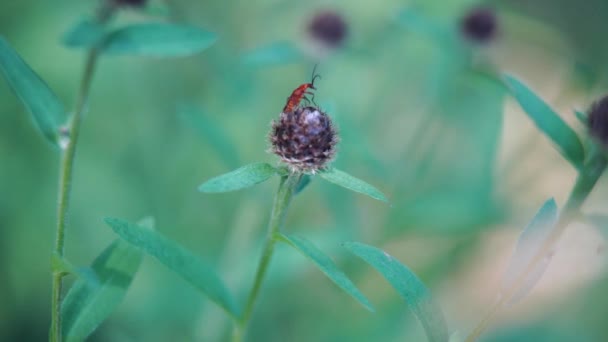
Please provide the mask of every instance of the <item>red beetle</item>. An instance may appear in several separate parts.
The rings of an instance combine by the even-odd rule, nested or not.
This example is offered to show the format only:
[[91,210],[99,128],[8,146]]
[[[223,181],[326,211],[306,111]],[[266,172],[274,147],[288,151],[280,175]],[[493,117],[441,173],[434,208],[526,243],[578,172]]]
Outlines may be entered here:
[[289,113],[296,109],[302,99],[309,101],[306,95],[312,95],[312,101],[314,104],[314,93],[308,89],[316,90],[314,83],[316,79],[322,77],[318,74],[316,74],[316,70],[317,64],[313,69],[312,78],[311,82],[303,84],[296,88],[288,98],[285,106],[283,110],[284,113]]

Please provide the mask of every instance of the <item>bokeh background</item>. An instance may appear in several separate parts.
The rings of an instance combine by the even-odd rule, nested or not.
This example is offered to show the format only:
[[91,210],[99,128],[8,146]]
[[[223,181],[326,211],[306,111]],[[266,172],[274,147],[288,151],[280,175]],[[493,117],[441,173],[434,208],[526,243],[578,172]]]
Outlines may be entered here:
[[[148,10],[121,12],[117,23],[172,20],[197,25],[219,34],[218,43],[195,57],[168,60],[119,57],[103,58],[97,71],[76,160],[73,198],[66,247],[69,260],[86,266],[116,236],[101,220],[108,215],[134,221],[144,216],[155,216],[158,230],[211,262],[242,302],[250,286],[278,179],[245,191],[219,195],[198,194],[196,187],[207,179],[253,161],[277,162],[267,151],[269,122],[279,114],[286,98],[296,86],[309,80],[313,65],[319,63],[316,101],[336,120],[342,139],[336,166],[380,188],[391,198],[391,207],[317,179],[292,202],[285,229],[309,238],[335,259],[372,302],[378,311],[371,315],[329,281],[297,252],[283,246],[278,250],[251,324],[249,341],[424,341],[424,332],[399,295],[376,272],[340,248],[340,241],[356,240],[383,248],[417,273],[441,304],[451,331],[468,332],[495,301],[503,272],[519,232],[549,196],[563,205],[576,174],[491,75],[491,69],[513,74],[529,85],[581,133],[585,130],[573,115],[573,109],[583,110],[606,91],[607,67],[608,0],[475,1],[467,0],[401,1],[169,0],[150,3]],[[45,341],[50,320],[50,253],[53,241],[59,154],[37,133],[27,113],[4,82],[0,82],[0,341]],[[525,301],[502,312],[483,340],[487,341],[608,341],[608,284],[604,234],[599,228],[576,223],[568,230],[544,278]],[[230,328],[228,318],[202,295],[150,257],[146,258],[122,305],[92,337],[90,341],[224,341]],[[47,1],[0,1],[0,32],[68,105],[73,103],[83,65],[83,53],[62,47],[60,36],[95,8],[96,1],[67,0]],[[343,42],[323,45],[308,29],[315,16],[329,11],[341,17],[346,26]],[[481,5],[494,13],[497,24],[487,40],[475,41],[463,34],[463,18]],[[591,196],[584,210],[602,212],[608,205],[608,184],[603,179]]]

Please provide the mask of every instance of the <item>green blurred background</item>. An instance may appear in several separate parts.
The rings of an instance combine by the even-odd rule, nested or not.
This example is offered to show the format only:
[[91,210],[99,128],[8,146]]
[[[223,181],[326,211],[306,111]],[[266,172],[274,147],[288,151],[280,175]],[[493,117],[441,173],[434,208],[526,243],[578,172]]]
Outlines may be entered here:
[[[371,315],[341,291],[294,250],[279,248],[251,323],[249,341],[424,341],[424,332],[395,291],[369,267],[347,254],[338,243],[353,239],[383,248],[417,273],[441,303],[451,331],[468,332],[494,301],[502,275],[518,233],[546,198],[554,196],[563,204],[576,174],[487,71],[495,69],[516,75],[536,91],[579,131],[584,131],[571,110],[584,109],[606,90],[607,72],[608,0],[498,1],[481,3],[467,0],[403,1],[170,0],[150,3],[150,10],[121,12],[117,22],[173,20],[198,25],[219,35],[218,43],[198,56],[180,59],[104,58],[98,68],[78,150],[67,241],[67,257],[76,264],[87,265],[116,236],[101,220],[108,215],[134,221],[146,215],[155,216],[158,230],[213,263],[242,302],[251,284],[277,180],[241,192],[218,195],[199,194],[195,189],[202,181],[247,163],[277,160],[266,152],[269,122],[278,116],[286,98],[297,85],[308,81],[314,64],[319,63],[316,101],[333,117],[342,134],[336,166],[382,189],[392,200],[391,207],[316,179],[293,201],[285,229],[309,238],[333,257],[373,303],[377,312]],[[59,154],[35,130],[29,116],[4,82],[0,82],[0,341],[45,341],[50,320],[50,256],[54,233]],[[529,298],[501,314],[484,339],[488,341],[606,341],[608,305],[604,236],[592,226],[573,225],[545,276]],[[224,341],[230,326],[224,314],[189,285],[148,256],[122,305],[92,337],[91,341]],[[95,0],[11,1],[0,1],[0,32],[68,105],[73,103],[83,65],[83,53],[62,47],[60,36],[97,6]],[[469,10],[482,4],[496,10],[498,30],[492,41],[478,45],[463,38],[460,21]],[[307,29],[313,15],[328,10],[341,15],[349,28],[342,46],[321,49]],[[602,180],[586,207],[602,211],[608,202],[608,185]]]

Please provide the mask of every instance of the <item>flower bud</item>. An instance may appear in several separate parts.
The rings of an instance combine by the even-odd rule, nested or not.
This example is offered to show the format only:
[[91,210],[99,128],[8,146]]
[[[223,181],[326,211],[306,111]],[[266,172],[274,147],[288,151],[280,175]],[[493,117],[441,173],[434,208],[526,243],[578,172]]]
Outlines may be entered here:
[[314,173],[325,168],[334,158],[336,150],[335,146],[338,141],[337,133],[329,117],[319,109],[314,107],[299,107],[291,113],[281,113],[280,118],[273,122],[269,138],[272,146],[271,151],[280,157],[282,161],[289,167],[292,172],[309,173]]
[[588,124],[589,134],[606,149],[608,150],[608,96],[606,96],[601,99],[592,105],[588,115]]
[[340,46],[344,41],[347,35],[348,28],[346,23],[342,17],[335,12],[329,11],[325,11],[317,14],[313,17],[308,26],[309,33],[313,40],[317,41],[326,46],[334,48]]
[[497,29],[497,19],[494,11],[488,8],[475,8],[468,13],[461,21],[461,30],[463,35],[470,40],[477,43],[487,43],[495,37]]
[[122,6],[138,7],[142,7],[146,5],[147,0],[113,0],[117,5]]

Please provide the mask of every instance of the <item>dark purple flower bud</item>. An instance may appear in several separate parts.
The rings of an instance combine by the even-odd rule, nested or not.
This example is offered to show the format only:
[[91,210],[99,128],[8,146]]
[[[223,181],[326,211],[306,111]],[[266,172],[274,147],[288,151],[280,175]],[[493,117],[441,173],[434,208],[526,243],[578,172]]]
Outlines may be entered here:
[[146,5],[147,0],[113,0],[117,5],[122,6],[138,7],[142,7]]
[[488,8],[474,8],[461,20],[461,31],[466,38],[477,43],[486,43],[490,41],[495,37],[497,29],[497,19],[494,11]]
[[608,96],[606,96],[601,99],[593,104],[589,112],[588,117],[588,122],[589,134],[594,138],[602,145],[608,150]]
[[317,14],[313,17],[308,26],[308,30],[311,37],[315,40],[329,47],[339,47],[344,41],[348,32],[347,24],[341,16],[335,12],[329,11],[325,11]]
[[317,108],[313,107],[298,107],[295,111],[287,113],[281,113],[279,120],[273,121],[269,139],[272,145],[271,151],[280,157],[283,162],[294,172],[309,173],[314,173],[325,168],[334,158],[336,150],[335,146],[338,141],[338,135],[329,117]]

